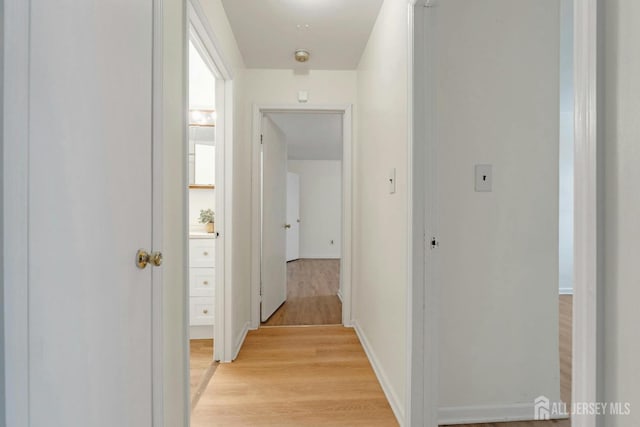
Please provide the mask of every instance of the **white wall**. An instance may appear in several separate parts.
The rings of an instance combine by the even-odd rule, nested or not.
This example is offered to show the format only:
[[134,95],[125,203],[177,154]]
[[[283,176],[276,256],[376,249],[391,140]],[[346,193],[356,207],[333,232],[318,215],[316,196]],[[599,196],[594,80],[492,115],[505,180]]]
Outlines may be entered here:
[[300,178],[300,244],[300,258],[341,258],[342,186],[342,161],[310,160],[288,160],[288,171],[297,173]]
[[212,29],[219,42],[219,46],[233,73],[233,102],[234,106],[233,117],[234,122],[233,139],[225,148],[233,151],[233,183],[226,183],[228,191],[232,191],[232,218],[227,217],[226,221],[232,221],[233,235],[232,248],[232,262],[231,271],[233,292],[231,296],[232,309],[232,342],[238,342],[250,317],[250,261],[248,255],[250,251],[250,231],[251,227],[250,204],[251,178],[248,172],[251,167],[251,150],[250,141],[244,133],[245,119],[245,113],[242,107],[243,94],[245,85],[244,80],[245,65],[222,4],[221,0],[200,1]]
[[573,92],[573,0],[561,0],[560,5],[560,138],[559,165],[560,170],[559,181],[560,185],[559,202],[559,288],[561,294],[569,294],[573,292],[573,180],[574,171],[573,162],[574,158],[573,153],[574,148],[573,137],[574,122]]
[[[187,352],[186,344],[188,338],[185,334],[187,321],[186,304],[185,262],[186,250],[184,239],[186,232],[185,204],[186,200],[186,166],[183,161],[185,126],[185,109],[187,105],[187,95],[183,82],[186,77],[185,63],[181,59],[187,59],[184,47],[186,43],[185,12],[185,0],[164,0],[164,23],[163,36],[164,48],[163,85],[164,103],[163,107],[164,121],[164,180],[163,187],[164,211],[164,238],[162,250],[164,255],[163,271],[164,287],[163,292],[164,330],[164,425],[168,427],[186,424],[189,405],[187,396],[189,384],[185,379],[186,374]],[[181,351],[176,351],[176,346],[181,346]]]
[[[408,10],[406,1],[385,0],[383,4],[358,68],[357,137],[354,150],[355,173],[353,214],[354,220],[353,320],[377,372],[395,414],[401,422],[405,419],[406,377],[408,249],[408,110],[408,46]],[[388,193],[388,172],[395,167],[397,171],[397,193]]]
[[[560,397],[559,371],[558,312],[559,87],[559,1],[503,0],[450,0],[439,3],[436,13],[436,32],[427,35],[438,42],[435,76],[436,98],[437,225],[435,229],[441,245],[435,254],[440,308],[440,422],[456,424],[467,417],[479,422],[499,421],[509,414],[532,418],[534,399],[542,394],[557,402]],[[476,164],[493,164],[493,191],[489,193],[474,192],[474,168]]]
[[637,187],[640,182],[640,96],[640,58],[637,41],[640,37],[640,2],[632,0],[605,0],[601,9],[604,13],[604,50],[605,108],[601,113],[604,117],[605,175],[605,284],[605,319],[604,344],[605,378],[604,401],[626,401],[632,404],[631,416],[609,417],[604,421],[607,427],[634,427],[640,425],[640,388],[637,383],[640,376],[640,328],[640,313],[638,309],[640,298],[640,267],[638,245],[640,241],[640,192]]

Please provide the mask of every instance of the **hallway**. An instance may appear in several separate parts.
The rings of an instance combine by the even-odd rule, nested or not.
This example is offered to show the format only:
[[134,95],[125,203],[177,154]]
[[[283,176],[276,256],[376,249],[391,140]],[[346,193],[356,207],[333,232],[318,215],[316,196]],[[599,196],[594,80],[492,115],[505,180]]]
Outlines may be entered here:
[[342,323],[342,304],[338,296],[340,276],[340,259],[300,259],[287,263],[287,301],[262,325],[269,326],[310,325],[334,325]]
[[250,332],[237,360],[233,363],[220,365],[192,414],[191,427],[243,426],[397,426],[396,420],[354,330],[338,326],[316,327],[266,327]]

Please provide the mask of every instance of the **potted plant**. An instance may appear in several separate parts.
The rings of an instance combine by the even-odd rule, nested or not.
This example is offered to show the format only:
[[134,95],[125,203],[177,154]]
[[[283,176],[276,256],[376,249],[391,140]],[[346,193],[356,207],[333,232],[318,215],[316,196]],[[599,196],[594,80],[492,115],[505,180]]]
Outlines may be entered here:
[[206,230],[209,233],[214,233],[215,229],[214,223],[215,217],[214,211],[210,209],[205,209],[207,210],[201,210],[200,213],[200,217],[199,222],[203,224],[205,224]]

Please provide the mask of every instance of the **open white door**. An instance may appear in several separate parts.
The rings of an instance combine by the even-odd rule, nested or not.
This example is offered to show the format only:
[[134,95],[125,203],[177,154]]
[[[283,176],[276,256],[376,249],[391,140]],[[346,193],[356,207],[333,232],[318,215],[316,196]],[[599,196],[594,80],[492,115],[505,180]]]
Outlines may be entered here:
[[152,267],[138,268],[136,262],[138,249],[152,250],[152,61],[154,1],[117,2],[94,0],[75,2],[39,1],[30,1],[29,80],[29,137],[27,142],[29,159],[28,228],[28,358],[28,418],[19,422],[33,426],[98,427],[131,426],[150,427],[152,422]]
[[262,121],[263,149],[263,191],[262,254],[261,289],[262,298],[261,309],[261,320],[266,321],[286,300],[286,223],[287,153],[287,149],[284,135],[268,116],[264,116]]
[[300,238],[300,226],[299,222],[300,210],[300,178],[298,174],[290,172],[287,172],[287,198],[286,202],[287,210],[287,225],[291,226],[287,228],[286,252],[287,254],[286,261],[292,261],[300,258],[299,252]]

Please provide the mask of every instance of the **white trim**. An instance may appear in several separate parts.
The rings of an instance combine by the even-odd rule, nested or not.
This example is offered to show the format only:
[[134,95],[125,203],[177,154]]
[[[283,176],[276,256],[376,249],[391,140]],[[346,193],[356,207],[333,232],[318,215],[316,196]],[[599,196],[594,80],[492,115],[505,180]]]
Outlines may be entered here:
[[573,295],[574,291],[573,288],[559,288],[559,294],[562,295]]
[[377,358],[365,334],[358,324],[357,320],[353,319],[353,326],[372,367],[394,414],[398,422],[401,427],[409,426],[414,424],[408,423],[405,418],[404,406],[400,404],[400,400],[394,391],[386,374],[382,368],[382,365]]
[[[222,74],[221,78],[225,80],[232,80],[234,76],[233,70],[223,53],[224,51],[221,47],[219,40],[214,31],[211,27],[199,0],[189,0],[187,4],[189,21],[200,38],[212,59],[216,69]],[[208,63],[209,67],[213,64]],[[217,70],[211,70],[215,72]]]
[[[164,94],[164,57],[163,53],[164,45],[163,0],[153,0],[153,20],[152,75],[152,234],[152,251],[163,251],[164,203],[163,197],[164,187],[163,181],[164,175],[163,155],[164,145],[164,111],[163,106]],[[164,427],[164,326],[164,299],[163,295],[164,283],[164,268],[154,268],[151,273],[152,279],[151,303],[152,312],[152,423],[154,427]]]
[[234,93],[233,72],[224,54],[215,32],[211,27],[199,0],[188,0],[189,39],[194,41],[194,45],[202,55],[216,77],[216,105],[223,105],[223,108],[217,108],[216,175],[216,222],[221,233],[216,242],[218,246],[222,245],[223,250],[216,250],[216,297],[214,337],[216,343],[214,359],[223,362],[231,362],[234,357],[232,300],[232,260],[233,248],[232,244],[233,208],[233,116],[234,108],[233,97]]
[[[597,97],[598,0],[574,0],[574,86],[575,90],[574,107],[575,156],[574,201],[574,271],[572,400],[578,402],[596,402],[598,398],[598,354],[597,339],[598,325],[601,321],[598,317],[598,276],[601,266],[598,251],[598,217],[597,206],[598,194]],[[598,418],[592,415],[575,415],[572,419],[572,427],[596,427]]]
[[30,424],[29,403],[29,290],[29,255],[28,251],[29,231],[28,225],[29,163],[29,144],[30,54],[30,0],[5,0],[4,21],[4,105],[3,165],[4,205],[4,281],[5,371],[6,421],[8,426],[26,426]]
[[190,325],[189,330],[189,340],[198,339],[214,339],[213,329],[213,325]]
[[352,182],[353,176],[352,153],[353,146],[352,139],[352,105],[261,105],[253,104],[252,135],[252,196],[251,213],[252,217],[251,238],[251,313],[250,328],[257,329],[260,325],[260,303],[261,239],[260,160],[261,144],[260,140],[261,130],[261,118],[264,113],[275,112],[304,112],[327,113],[341,113],[343,117],[343,136],[342,223],[342,247],[341,251],[340,288],[342,292],[343,324],[347,326],[352,326],[351,288],[352,272]]
[[438,395],[439,391],[438,364],[438,349],[439,343],[438,332],[439,304],[437,288],[434,283],[434,253],[428,249],[427,243],[436,227],[435,208],[427,203],[435,193],[435,161],[430,154],[433,150],[432,136],[429,132],[429,121],[433,116],[434,103],[428,99],[429,81],[427,66],[428,49],[435,41],[427,45],[425,37],[425,20],[428,16],[424,0],[409,0],[409,92],[409,141],[411,176],[410,210],[412,214],[409,252],[412,256],[410,263],[408,330],[408,384],[407,415],[411,425],[438,426]]
[[242,329],[239,334],[234,341],[234,345],[233,349],[232,358],[230,359],[234,360],[236,359],[243,345],[247,335],[250,328],[250,323],[248,320],[244,325]]
[[342,295],[342,290],[338,290],[337,295],[337,296],[341,302],[342,304],[343,300]]
[[[535,405],[532,399],[531,403],[504,405],[493,405],[458,407],[450,407],[440,408],[438,420],[440,425],[472,424],[481,423],[495,423],[519,421],[534,421]],[[565,416],[551,415],[550,419],[567,419],[569,415]]]

